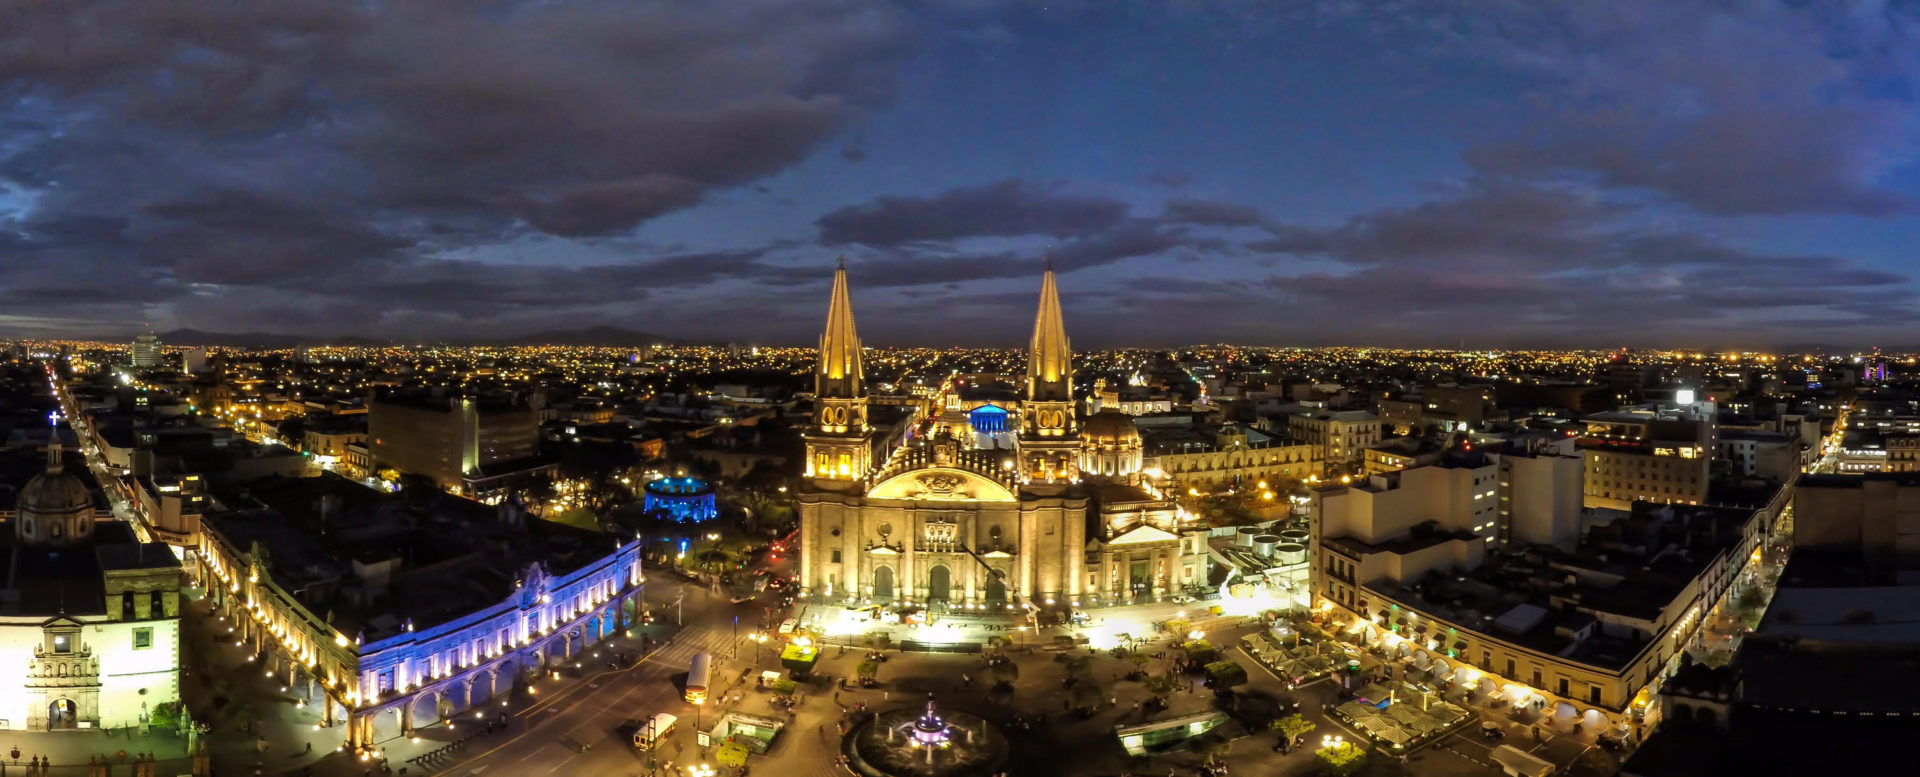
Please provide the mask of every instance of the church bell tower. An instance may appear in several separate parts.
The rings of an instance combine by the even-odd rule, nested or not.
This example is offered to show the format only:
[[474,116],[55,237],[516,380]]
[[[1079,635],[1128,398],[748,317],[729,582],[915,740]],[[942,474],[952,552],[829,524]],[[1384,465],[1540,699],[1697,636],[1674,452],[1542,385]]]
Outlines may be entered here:
[[807,450],[806,475],[816,481],[850,483],[863,479],[872,469],[873,432],[868,423],[868,401],[864,381],[861,345],[855,328],[843,259],[835,273],[825,329],[820,339],[819,360],[815,377],[815,411],[812,424],[804,436]]
[[1026,397],[1023,404],[1019,443],[1022,472],[1029,483],[1071,483],[1079,480],[1078,464],[1080,445],[1073,393],[1070,343],[1065,332],[1056,286],[1055,274],[1050,264],[1044,273],[1035,328],[1030,342]]

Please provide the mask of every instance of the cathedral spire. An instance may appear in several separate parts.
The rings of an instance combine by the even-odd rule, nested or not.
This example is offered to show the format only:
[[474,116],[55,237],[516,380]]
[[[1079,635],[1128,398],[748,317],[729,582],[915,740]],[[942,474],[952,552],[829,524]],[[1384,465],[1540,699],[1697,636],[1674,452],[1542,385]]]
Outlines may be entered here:
[[1028,372],[1030,400],[1070,401],[1072,396],[1070,381],[1072,374],[1070,343],[1065,332],[1057,291],[1054,271],[1050,260],[1044,274],[1035,329],[1030,343]]
[[861,346],[856,330],[849,296],[844,257],[835,272],[827,320],[820,342],[819,364],[816,375],[816,396],[823,398],[852,398],[864,395]]

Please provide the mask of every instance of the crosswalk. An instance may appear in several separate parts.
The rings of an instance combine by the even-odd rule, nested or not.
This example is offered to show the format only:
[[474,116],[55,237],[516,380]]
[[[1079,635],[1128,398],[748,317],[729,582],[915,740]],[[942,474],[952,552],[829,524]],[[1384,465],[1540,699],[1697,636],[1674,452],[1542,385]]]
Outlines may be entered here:
[[672,667],[685,668],[696,654],[707,653],[718,659],[727,657],[735,639],[729,630],[723,629],[693,627],[681,632],[669,643],[648,657],[647,661]]

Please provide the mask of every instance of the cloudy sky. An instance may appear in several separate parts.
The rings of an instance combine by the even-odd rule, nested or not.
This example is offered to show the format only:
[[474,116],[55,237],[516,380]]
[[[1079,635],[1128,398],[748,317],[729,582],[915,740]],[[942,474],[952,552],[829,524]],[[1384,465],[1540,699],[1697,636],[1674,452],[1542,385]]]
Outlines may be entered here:
[[0,333],[120,333],[148,327],[395,337],[500,336],[605,323],[679,338],[802,343],[816,336],[836,256],[847,258],[863,337],[874,344],[1018,344],[1030,327],[1040,265],[1052,254],[1076,344],[1698,345],[1919,342],[1916,130],[1920,11],[1868,2],[1299,2],[876,2],[714,3],[306,0],[0,1]]

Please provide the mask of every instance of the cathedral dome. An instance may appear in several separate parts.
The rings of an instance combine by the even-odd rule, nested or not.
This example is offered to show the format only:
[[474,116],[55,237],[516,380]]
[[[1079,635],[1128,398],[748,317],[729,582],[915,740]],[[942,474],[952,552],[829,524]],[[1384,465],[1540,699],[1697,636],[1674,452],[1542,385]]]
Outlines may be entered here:
[[37,543],[51,540],[56,543],[83,539],[91,534],[94,505],[91,491],[81,479],[65,471],[60,462],[58,448],[54,447],[49,453],[49,467],[32,478],[19,492],[17,498],[16,535],[29,542]]
[[1141,440],[1140,434],[1131,416],[1108,407],[1090,416],[1082,427],[1081,434],[1083,440],[1096,445],[1137,445]]

